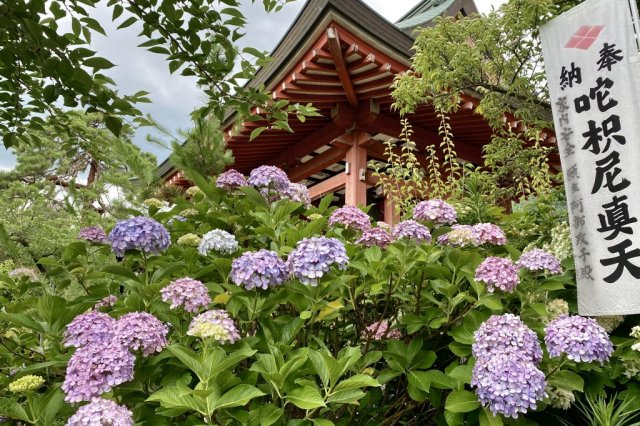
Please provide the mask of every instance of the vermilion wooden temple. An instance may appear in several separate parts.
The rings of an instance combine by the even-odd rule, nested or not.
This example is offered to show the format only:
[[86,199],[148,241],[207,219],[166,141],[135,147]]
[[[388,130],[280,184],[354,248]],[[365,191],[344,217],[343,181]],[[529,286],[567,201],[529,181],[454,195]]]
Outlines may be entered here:
[[[294,132],[267,130],[250,143],[249,136],[258,123],[245,122],[239,131],[233,131],[234,116],[224,123],[227,133],[226,142],[237,160],[232,167],[246,174],[259,165],[274,165],[284,169],[292,181],[307,184],[314,199],[333,191],[343,203],[350,205],[377,204],[380,208],[379,217],[389,221],[393,217],[391,206],[375,194],[374,183],[369,177],[367,166],[369,159],[385,160],[383,141],[401,134],[401,117],[391,109],[390,87],[396,74],[409,69],[413,39],[411,35],[416,28],[427,26],[437,16],[477,13],[473,0],[423,0],[394,24],[386,20],[360,0],[307,0],[306,4],[272,54],[273,61],[258,72],[248,84],[254,86],[263,85],[273,92],[274,99],[286,99],[294,103],[312,103],[322,115],[300,122],[292,118],[290,124]],[[481,163],[482,146],[490,140],[492,132],[481,116],[473,113],[474,98],[467,98],[458,113],[450,118],[459,158],[476,163]],[[413,128],[413,138],[421,152],[429,144],[440,145],[440,139],[437,133],[439,121],[433,108],[425,105],[408,117]],[[188,185],[181,173],[165,161],[158,169],[166,181],[173,184]]]

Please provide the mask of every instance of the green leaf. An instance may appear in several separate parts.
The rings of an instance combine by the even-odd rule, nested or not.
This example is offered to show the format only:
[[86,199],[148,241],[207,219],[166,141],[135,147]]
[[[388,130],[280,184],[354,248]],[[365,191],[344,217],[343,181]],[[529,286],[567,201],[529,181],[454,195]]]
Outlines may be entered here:
[[272,404],[268,404],[260,407],[260,411],[259,416],[260,426],[270,426],[277,422],[284,413],[284,409],[276,406]]
[[170,387],[164,388],[156,392],[149,396],[146,401],[153,402],[159,402],[163,408],[173,409],[177,409],[183,412],[191,410],[198,411],[198,406],[192,394],[193,391],[185,385],[179,382],[177,387]]
[[51,326],[65,313],[66,309],[66,302],[64,298],[48,295],[44,295],[46,296],[42,296],[38,302],[38,306],[42,315],[43,319]]
[[372,377],[365,374],[358,374],[349,378],[338,383],[333,389],[334,392],[342,391],[342,390],[358,388],[367,387],[376,387],[381,386],[376,379]]
[[412,383],[419,389],[425,392],[428,392],[432,386],[438,389],[455,389],[458,387],[458,383],[455,379],[451,378],[441,371],[439,370],[430,370],[428,371],[413,371],[408,374],[408,380]]
[[455,390],[451,392],[447,398],[445,405],[445,409],[453,413],[464,413],[472,411],[481,406],[476,395],[470,391],[462,390]]
[[24,409],[19,403],[8,398],[0,398],[0,415],[15,420],[21,420],[26,422],[31,423],[31,420],[28,416]]
[[567,370],[562,370],[564,371],[559,371],[551,376],[548,380],[549,384],[561,389],[583,392],[584,384],[584,380],[581,376],[574,372]]
[[177,358],[188,368],[194,372],[199,378],[203,382],[207,380],[205,376],[201,358],[198,354],[193,351],[185,346],[178,344],[174,344],[167,347],[168,350]]
[[266,395],[256,387],[244,384],[241,384],[234,387],[221,396],[214,405],[215,409],[236,407],[245,405],[252,399]]
[[122,123],[121,119],[114,116],[105,116],[104,119],[105,125],[117,138],[118,136],[119,138],[122,127]]
[[102,271],[117,276],[126,278],[136,282],[142,284],[141,279],[130,270],[124,267],[117,265],[109,265],[104,267]]
[[495,416],[487,409],[485,408],[481,410],[479,417],[479,426],[502,426],[503,422],[500,415]]
[[115,66],[115,64],[104,58],[98,57],[95,57],[84,60],[84,64],[87,66],[96,69],[107,69],[111,68]]
[[326,406],[326,405],[319,391],[311,386],[302,386],[294,390],[286,395],[287,400],[299,408],[307,410]]
[[0,312],[0,319],[5,321],[37,331],[41,332],[45,332],[45,331],[41,324],[40,324],[24,314],[14,313],[8,313]]
[[254,129],[251,133],[250,137],[250,141],[252,141],[256,138],[263,132],[268,129],[264,126],[262,126]]

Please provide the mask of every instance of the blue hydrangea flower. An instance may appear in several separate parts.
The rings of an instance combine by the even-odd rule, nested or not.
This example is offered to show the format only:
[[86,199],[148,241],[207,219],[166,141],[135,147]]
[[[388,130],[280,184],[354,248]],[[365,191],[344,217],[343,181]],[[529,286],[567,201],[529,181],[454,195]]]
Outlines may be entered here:
[[136,217],[126,220],[118,221],[109,235],[109,239],[111,243],[112,249],[116,255],[122,257],[127,250],[137,249],[147,253],[151,253],[156,254],[164,251],[170,246],[170,238],[169,234],[163,225],[152,219],[147,217]]
[[509,313],[501,315],[493,315],[480,326],[474,335],[474,342],[472,346],[472,353],[477,360],[487,360],[497,355],[510,355],[511,357],[528,361],[538,363],[542,360],[542,349],[537,337],[536,333],[525,325],[518,316]]
[[395,240],[404,239],[404,238],[414,240],[419,243],[427,242],[426,243],[431,242],[431,235],[427,227],[413,220],[406,220],[397,224],[392,230],[392,236]]
[[244,286],[248,290],[255,288],[261,288],[266,290],[270,286],[276,286],[282,284],[287,278],[286,264],[279,257],[276,252],[262,249],[256,252],[246,252],[241,256],[233,260],[231,272],[231,278],[234,283],[240,286]]
[[257,189],[265,196],[271,200],[276,199],[281,199],[287,192],[289,188],[290,182],[285,172],[279,168],[274,166],[261,166],[250,171],[250,175],[247,183],[251,186]]
[[238,243],[233,235],[223,230],[215,229],[203,235],[198,250],[202,256],[206,256],[211,251],[216,251],[223,254],[231,254],[238,249]]
[[216,187],[224,189],[228,191],[236,189],[247,185],[246,177],[239,172],[233,169],[224,172],[219,175],[216,181]]
[[550,356],[554,358],[566,353],[568,359],[580,362],[589,362],[596,361],[603,363],[608,360],[613,351],[612,343],[603,327],[598,324],[593,318],[578,316],[562,315],[549,323],[545,330],[545,343]]
[[336,265],[340,269],[344,269],[349,259],[346,253],[345,246],[337,238],[318,237],[316,238],[304,239],[298,242],[295,250],[290,253],[286,265],[291,275],[300,280],[300,282],[306,285],[317,286],[319,279],[327,273],[332,265]]

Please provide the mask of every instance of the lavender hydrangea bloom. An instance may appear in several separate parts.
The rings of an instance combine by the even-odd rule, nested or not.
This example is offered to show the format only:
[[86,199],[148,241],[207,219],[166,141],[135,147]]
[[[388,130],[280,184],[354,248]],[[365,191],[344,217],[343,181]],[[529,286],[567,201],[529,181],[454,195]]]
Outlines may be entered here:
[[277,286],[283,283],[287,278],[287,272],[285,263],[276,252],[263,249],[256,252],[246,252],[241,256],[233,261],[230,275],[232,280],[236,285],[243,286],[248,290],[255,288],[261,288],[265,290],[270,286]]
[[474,334],[474,342],[472,346],[472,352],[474,357],[478,360],[488,360],[495,356],[502,354],[525,361],[539,363],[542,359],[542,349],[535,332],[530,329],[522,322],[518,316],[509,313],[501,315],[494,315],[484,322]]
[[413,220],[404,220],[392,228],[392,237],[396,240],[405,238],[413,240],[419,243],[427,242],[425,243],[430,243],[432,238],[428,229],[423,225]]
[[69,361],[67,367],[65,379],[61,389],[66,393],[65,401],[72,403],[89,400],[111,390],[115,386],[133,379],[134,371],[135,356],[129,352],[127,348],[123,346],[114,339],[108,342],[90,344],[77,349]]
[[174,309],[181,306],[185,311],[195,313],[201,308],[206,307],[211,303],[211,298],[209,295],[208,290],[201,281],[200,281],[188,277],[175,280],[165,287],[160,290],[163,302],[171,301],[170,308]]
[[518,267],[509,259],[497,257],[488,257],[478,266],[475,272],[475,280],[486,283],[488,292],[492,292],[497,288],[507,292],[513,292],[520,281],[518,274]]
[[295,250],[291,252],[286,263],[289,273],[306,285],[317,286],[319,278],[329,271],[330,267],[335,264],[339,269],[344,269],[349,259],[346,253],[345,246],[337,238],[318,237],[316,238],[304,239],[298,242]]
[[552,274],[562,274],[562,268],[558,259],[552,254],[546,251],[539,249],[533,249],[533,250],[523,253],[517,263],[516,263],[518,267],[526,269],[530,271],[546,271]]
[[477,234],[471,225],[453,225],[451,231],[438,237],[437,242],[443,245],[449,245],[454,247],[479,246],[480,242]]
[[83,406],[78,409],[75,414],[68,419],[66,426],[102,426],[106,425],[119,426],[134,426],[133,413],[127,407],[119,405],[113,401],[100,398],[95,398],[90,403]]
[[89,227],[85,227],[80,230],[77,237],[78,239],[82,239],[88,241],[92,243],[103,243],[107,241],[107,236],[105,232],[101,227],[97,226],[93,226]]
[[305,207],[309,207],[311,204],[311,199],[310,195],[309,190],[305,185],[297,183],[290,183],[285,195],[285,199],[286,198],[290,199],[291,201],[303,203]]
[[477,362],[472,373],[471,387],[476,387],[476,393],[481,404],[491,410],[494,416],[499,413],[507,417],[517,418],[520,413],[526,413],[529,409],[537,409],[537,402],[543,400],[546,396],[546,382],[544,373],[538,369],[534,363],[515,359],[507,355],[497,355],[488,359]]
[[250,171],[250,176],[247,183],[260,191],[263,195],[271,197],[273,195],[281,195],[285,194],[289,188],[290,182],[285,172],[279,168],[274,166],[261,166]]
[[81,347],[93,343],[101,344],[110,341],[113,335],[116,320],[105,313],[96,311],[92,311],[76,316],[68,325],[64,334],[64,347]]
[[225,310],[210,310],[195,317],[192,321],[187,332],[188,335],[198,337],[202,339],[207,339],[212,338],[221,344],[229,343],[232,344],[239,340],[240,336],[234,322]]
[[238,249],[238,243],[233,235],[223,230],[215,229],[203,235],[202,239],[198,248],[199,253],[203,256],[206,256],[211,250],[226,254],[230,254],[234,252]]
[[361,210],[353,206],[345,206],[334,211],[329,218],[328,223],[332,226],[339,224],[346,228],[355,229],[355,230],[364,231],[371,227],[369,216]]
[[243,174],[233,169],[231,169],[224,172],[219,175],[216,181],[216,187],[224,189],[228,191],[236,189],[247,185],[247,181]]
[[375,322],[366,327],[361,336],[365,339],[369,338],[372,340],[380,341],[386,339],[393,340],[397,340],[402,337],[402,333],[398,329],[389,330],[390,326],[388,320],[384,320],[377,322]]
[[479,243],[480,244],[487,244],[502,245],[506,244],[507,240],[503,230],[498,226],[494,224],[488,223],[480,223],[472,226],[474,232]]
[[613,351],[613,347],[608,335],[604,329],[593,319],[580,316],[562,315],[549,323],[545,330],[545,342],[549,353],[551,357],[557,357],[564,353],[568,359],[580,362],[584,362],[599,361],[601,364],[608,360]]
[[392,238],[389,232],[382,228],[377,227],[375,228],[371,228],[363,232],[361,237],[355,243],[363,245],[367,247],[376,246],[384,248],[393,242]]
[[157,254],[167,249],[170,244],[169,232],[158,222],[148,217],[135,217],[133,218],[117,222],[109,235],[109,239],[111,242],[112,249],[117,256],[124,256],[125,251],[133,249],[139,249],[146,253],[152,253]]
[[154,316],[145,312],[133,312],[124,315],[117,320],[114,331],[114,339],[118,341],[123,346],[131,350],[135,350],[142,349],[143,356],[149,356],[156,352],[160,352],[168,344],[166,339],[168,332],[167,326],[160,321]]
[[453,206],[440,199],[431,199],[433,200],[422,201],[416,205],[413,211],[413,219],[417,221],[430,221],[437,225],[452,224],[456,222],[457,218],[457,214]]

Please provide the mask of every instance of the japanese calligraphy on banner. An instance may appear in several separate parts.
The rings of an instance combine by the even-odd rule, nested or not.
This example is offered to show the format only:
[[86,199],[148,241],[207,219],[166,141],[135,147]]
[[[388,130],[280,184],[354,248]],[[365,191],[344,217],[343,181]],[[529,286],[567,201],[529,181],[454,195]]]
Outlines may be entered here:
[[638,51],[633,33],[632,14],[628,0],[589,0],[541,27],[541,37],[557,138],[565,181],[577,274],[579,314],[585,315],[640,314],[640,104]]

